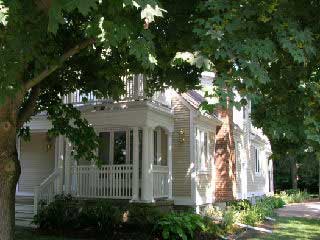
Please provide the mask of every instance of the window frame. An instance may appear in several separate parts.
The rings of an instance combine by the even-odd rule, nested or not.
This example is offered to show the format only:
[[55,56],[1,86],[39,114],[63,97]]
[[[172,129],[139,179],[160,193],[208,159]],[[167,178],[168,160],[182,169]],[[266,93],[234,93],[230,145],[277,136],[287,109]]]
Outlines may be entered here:
[[[108,152],[109,152],[109,163],[103,163],[103,165],[116,165],[114,162],[114,133],[117,132],[125,132],[126,136],[126,160],[124,164],[126,165],[131,164],[130,161],[130,130],[132,129],[126,128],[100,128],[102,129],[97,129],[96,132],[99,136],[99,134],[105,132],[109,132],[110,136],[109,148],[110,148]],[[99,149],[97,149],[97,154],[99,151]],[[124,165],[122,164],[121,164],[119,165]]]
[[[235,153],[235,160],[236,172],[241,172],[242,168],[242,164],[241,153],[241,141],[237,139],[234,141],[235,147],[234,149]],[[240,170],[239,168],[240,166]]]
[[261,164],[260,153],[260,149],[258,147],[254,146],[253,149],[254,147],[254,155],[255,167],[255,171],[256,175],[260,175],[261,173]]
[[[195,151],[197,170],[201,173],[210,173],[210,170],[212,166],[211,160],[210,148],[211,144],[210,135],[211,132],[206,129],[199,127],[195,127],[196,133],[195,144],[196,146]],[[206,146],[201,147],[202,143],[206,143]],[[202,152],[205,153],[204,159],[203,160]]]

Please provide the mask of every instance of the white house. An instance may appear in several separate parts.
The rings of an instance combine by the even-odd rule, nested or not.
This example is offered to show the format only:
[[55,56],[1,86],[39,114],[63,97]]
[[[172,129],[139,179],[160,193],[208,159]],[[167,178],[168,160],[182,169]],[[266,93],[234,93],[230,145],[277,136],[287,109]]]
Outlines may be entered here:
[[[98,99],[92,95],[87,96],[88,102],[82,103],[83,96],[76,92],[64,98],[67,103],[72,103],[82,112],[82,116],[90,122],[103,143],[101,149],[96,150],[103,164],[99,169],[88,158],[75,162],[71,156],[72,145],[63,135],[55,139],[48,138],[47,132],[51,125],[45,114],[35,115],[28,124],[31,131],[31,142],[26,142],[19,138],[17,147],[22,168],[22,173],[17,188],[16,196],[34,196],[36,211],[38,200],[52,201],[54,195],[63,192],[82,198],[96,198],[121,199],[133,202],[155,202],[159,200],[171,200],[177,205],[201,206],[225,200],[218,197],[217,192],[226,192],[236,198],[244,198],[272,193],[272,162],[267,158],[271,154],[270,145],[266,137],[252,126],[250,119],[250,104],[242,111],[233,110],[234,117],[231,122],[236,159],[224,159],[231,164],[235,160],[234,169],[229,172],[232,189],[221,189],[221,184],[229,179],[222,177],[217,154],[220,148],[216,138],[225,122],[218,115],[207,115],[199,110],[200,103],[205,100],[201,91],[190,91],[181,95],[171,89],[157,93],[149,99],[144,92],[144,81],[141,75],[124,78],[127,93],[120,101],[116,102],[110,99]],[[213,78],[203,76],[202,85],[208,85]]]

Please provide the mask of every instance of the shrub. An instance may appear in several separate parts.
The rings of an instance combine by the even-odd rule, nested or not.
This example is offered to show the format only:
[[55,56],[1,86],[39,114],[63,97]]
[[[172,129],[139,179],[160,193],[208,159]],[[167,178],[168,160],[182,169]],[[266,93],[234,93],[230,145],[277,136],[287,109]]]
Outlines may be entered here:
[[181,239],[185,240],[194,239],[195,233],[199,231],[201,232],[206,230],[205,221],[200,215],[191,213],[169,213],[160,219],[157,223],[155,227],[155,231],[159,231],[164,239]]
[[297,203],[302,202],[311,198],[311,197],[307,192],[303,191],[295,190],[291,189],[291,190],[282,191],[277,197],[280,197],[286,204],[293,203]]
[[282,208],[285,204],[285,203],[282,198],[274,196],[270,196],[272,197],[267,197],[262,200],[264,202],[268,204],[274,208],[274,209],[278,208]]
[[149,228],[149,227],[153,228],[153,227],[157,222],[160,218],[164,216],[164,213],[160,211],[160,209],[154,207],[146,206],[130,205],[128,208],[128,219],[127,223],[131,225],[136,225],[141,227],[141,226]]
[[262,222],[265,218],[265,217],[274,215],[273,211],[276,207],[277,208],[283,207],[285,203],[284,202],[281,198],[275,197],[271,196],[273,197],[266,197],[258,201],[257,202],[256,204],[251,206],[251,207],[244,210],[239,213],[239,218],[238,220],[242,223],[255,226],[258,223]]
[[39,210],[38,214],[34,216],[33,223],[37,225],[40,228],[46,230],[66,230],[72,228],[80,228],[79,218],[81,210],[79,203],[74,200],[71,195],[57,195],[52,203],[45,205],[44,202],[40,203]]
[[231,207],[229,208],[223,212],[222,219],[222,226],[225,231],[228,232],[228,233],[233,231],[234,229],[234,225],[237,221],[239,212],[233,208]]
[[103,234],[108,235],[113,233],[116,228],[118,228],[121,222],[122,218],[122,214],[119,208],[115,206],[112,205],[109,201],[101,200],[100,199],[95,206],[89,206],[83,209],[80,218],[81,225],[86,227],[90,227],[94,228],[96,232],[100,235]]
[[221,227],[220,225],[212,221],[213,220],[209,217],[203,216],[204,227],[201,232],[199,230],[198,235],[201,236],[206,236],[206,238],[197,237],[200,239],[216,239],[217,236],[222,236],[225,232]]
[[240,199],[242,200],[236,200],[228,202],[227,205],[228,206],[232,207],[233,209],[238,211],[242,210],[246,210],[250,208],[252,204],[251,204],[249,200],[245,199]]

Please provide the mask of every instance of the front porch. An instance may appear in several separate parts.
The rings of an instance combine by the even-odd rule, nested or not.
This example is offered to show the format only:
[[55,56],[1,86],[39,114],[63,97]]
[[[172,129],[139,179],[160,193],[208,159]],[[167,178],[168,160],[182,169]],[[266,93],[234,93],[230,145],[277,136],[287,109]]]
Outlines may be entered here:
[[98,166],[86,160],[74,161],[71,154],[72,146],[69,141],[61,136],[56,140],[57,166],[52,174],[35,189],[34,200],[35,214],[37,211],[39,200],[48,203],[53,201],[55,195],[62,193],[69,194],[77,198],[94,199],[98,198],[127,200],[131,202],[136,202],[151,203],[157,200],[172,199],[172,130],[168,130],[162,127],[143,127],[105,128],[99,131],[99,137],[103,140],[101,147],[98,152],[102,165]]

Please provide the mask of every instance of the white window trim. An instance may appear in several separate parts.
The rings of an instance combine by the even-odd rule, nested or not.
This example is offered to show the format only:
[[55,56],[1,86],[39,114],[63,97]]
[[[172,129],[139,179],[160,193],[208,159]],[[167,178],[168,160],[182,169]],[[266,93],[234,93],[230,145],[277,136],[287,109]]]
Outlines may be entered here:
[[[255,146],[253,147],[254,149],[254,163],[255,171],[255,175],[260,176],[261,176],[262,173],[261,172],[262,168],[261,163],[261,152],[259,148]],[[260,171],[257,171],[258,170]]]
[[[241,172],[242,165],[241,152],[241,142],[239,140],[236,140],[234,141],[235,145],[235,154],[236,166],[235,164],[236,168],[236,173]],[[237,168],[240,166],[240,169]]]
[[[211,174],[212,163],[211,162],[210,145],[211,144],[210,137],[210,131],[209,131],[206,129],[198,126],[195,128],[196,132],[196,136],[195,140],[196,148],[195,147],[196,156],[197,172],[200,174]],[[207,137],[207,152],[206,161],[208,166],[207,167],[203,167],[200,154],[199,153],[200,147],[201,145],[200,132],[203,132],[204,136],[206,133]]]

